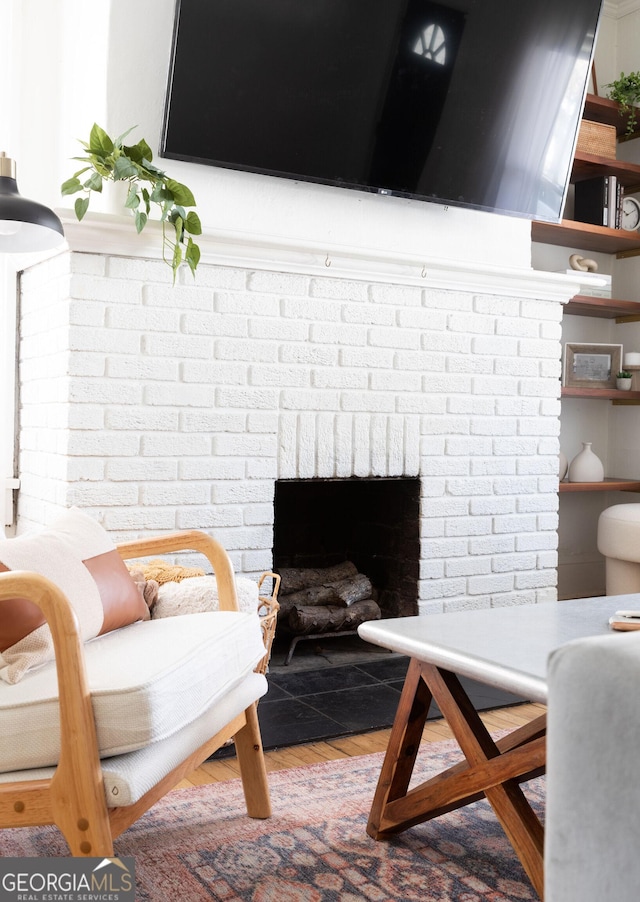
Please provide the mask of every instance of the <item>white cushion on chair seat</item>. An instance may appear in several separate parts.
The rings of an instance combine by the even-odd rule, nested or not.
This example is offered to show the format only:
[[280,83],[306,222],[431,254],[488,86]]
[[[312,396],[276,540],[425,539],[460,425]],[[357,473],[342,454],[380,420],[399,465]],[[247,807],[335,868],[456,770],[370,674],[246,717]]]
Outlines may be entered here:
[[[253,670],[265,653],[258,616],[249,613],[218,611],[136,623],[92,640],[84,645],[86,667],[97,728],[98,744],[102,758],[133,751],[167,738],[195,720]],[[0,772],[55,765],[59,756],[59,719],[55,665],[51,663],[29,674],[18,684],[0,684]]]
[[[108,758],[101,763],[107,804],[109,808],[128,806],[139,800],[174,768],[264,694],[267,690],[267,682],[264,675],[252,672],[196,720],[185,728],[165,739],[131,753]],[[0,784],[51,778],[55,772],[54,767],[0,773]]]

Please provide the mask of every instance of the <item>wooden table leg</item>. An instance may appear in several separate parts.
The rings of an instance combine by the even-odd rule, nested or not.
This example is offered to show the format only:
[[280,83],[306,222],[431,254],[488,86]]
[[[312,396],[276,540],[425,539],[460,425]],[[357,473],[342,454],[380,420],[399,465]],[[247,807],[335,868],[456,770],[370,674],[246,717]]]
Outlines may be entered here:
[[[486,796],[538,894],[543,895],[543,828],[518,785],[522,780],[544,771],[545,757],[544,719],[515,731],[496,743],[489,734],[455,674],[418,661],[412,661],[408,673],[375,796],[368,828],[369,835],[380,839]],[[466,760],[409,791],[409,784],[423,727],[431,698],[436,701],[464,754]]]
[[367,833],[375,839],[381,838],[379,827],[381,817],[389,801],[404,797],[407,792],[432,698],[431,693],[421,675],[421,663],[413,658],[410,662],[373,801],[367,828]]

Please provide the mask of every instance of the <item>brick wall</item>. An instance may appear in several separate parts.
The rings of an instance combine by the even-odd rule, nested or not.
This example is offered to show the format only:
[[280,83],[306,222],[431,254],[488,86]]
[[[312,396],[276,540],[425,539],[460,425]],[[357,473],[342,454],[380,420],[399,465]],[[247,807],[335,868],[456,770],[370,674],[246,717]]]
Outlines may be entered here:
[[421,613],[555,599],[561,304],[556,300],[506,291],[498,278],[496,293],[433,285],[389,281],[201,264],[195,283],[189,275],[172,289],[162,262],[72,251],[25,271],[21,287],[21,398],[19,530],[51,521],[63,506],[75,504],[95,514],[116,539],[192,527],[212,531],[229,550],[238,573],[254,575],[271,566],[274,485],[275,479],[404,475],[421,477],[421,564],[419,599]]

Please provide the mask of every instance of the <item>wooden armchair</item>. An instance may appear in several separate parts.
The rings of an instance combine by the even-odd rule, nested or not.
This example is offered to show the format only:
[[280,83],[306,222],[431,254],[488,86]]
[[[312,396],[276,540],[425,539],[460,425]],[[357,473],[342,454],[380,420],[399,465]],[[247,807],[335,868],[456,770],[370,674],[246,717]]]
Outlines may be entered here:
[[[206,534],[193,531],[130,542],[117,547],[122,560],[161,555],[187,549],[198,551],[207,557],[217,578],[221,611],[136,623],[83,642],[75,613],[63,591],[48,578],[33,572],[8,571],[0,573],[0,617],[7,598],[29,598],[43,611],[53,639],[56,661],[30,672],[14,686],[0,681],[0,732],[13,746],[18,762],[23,738],[20,727],[12,727],[14,708],[48,682],[55,706],[55,681],[57,677],[59,704],[59,754],[57,762],[34,767],[31,758],[24,769],[19,766],[0,773],[0,828],[55,824],[62,832],[73,856],[114,856],[113,841],[152,805],[222,745],[234,736],[249,817],[270,817],[269,794],[255,702],[266,690],[266,677],[253,671],[264,649],[257,617],[238,612],[233,570],[223,546]],[[123,705],[137,687],[126,687],[126,670],[134,670],[132,648],[141,656],[161,657],[156,642],[170,630],[180,647],[175,659],[197,667],[205,700],[198,715],[139,749],[120,753],[110,738],[109,758],[102,752],[100,703],[106,692],[104,673],[118,674]],[[230,635],[244,651],[244,664],[224,664],[225,682],[220,691],[211,693],[206,670],[230,642]],[[187,702],[194,704],[189,684],[174,702],[180,712]],[[158,681],[169,687],[174,673],[157,673]],[[96,655],[101,656],[100,677],[92,676]],[[144,702],[149,709],[163,704],[161,698]],[[154,659],[148,666],[163,669]],[[163,720],[164,711],[158,710],[156,719]],[[6,729],[15,730],[8,738]]]

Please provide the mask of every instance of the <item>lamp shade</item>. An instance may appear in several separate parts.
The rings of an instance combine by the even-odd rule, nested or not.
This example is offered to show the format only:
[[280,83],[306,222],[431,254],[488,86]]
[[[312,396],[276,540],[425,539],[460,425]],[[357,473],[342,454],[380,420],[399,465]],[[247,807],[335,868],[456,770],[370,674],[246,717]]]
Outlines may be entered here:
[[21,197],[17,187],[15,162],[1,151],[0,156],[0,253],[23,253],[50,250],[61,244],[64,239],[63,227],[58,217],[46,206]]

